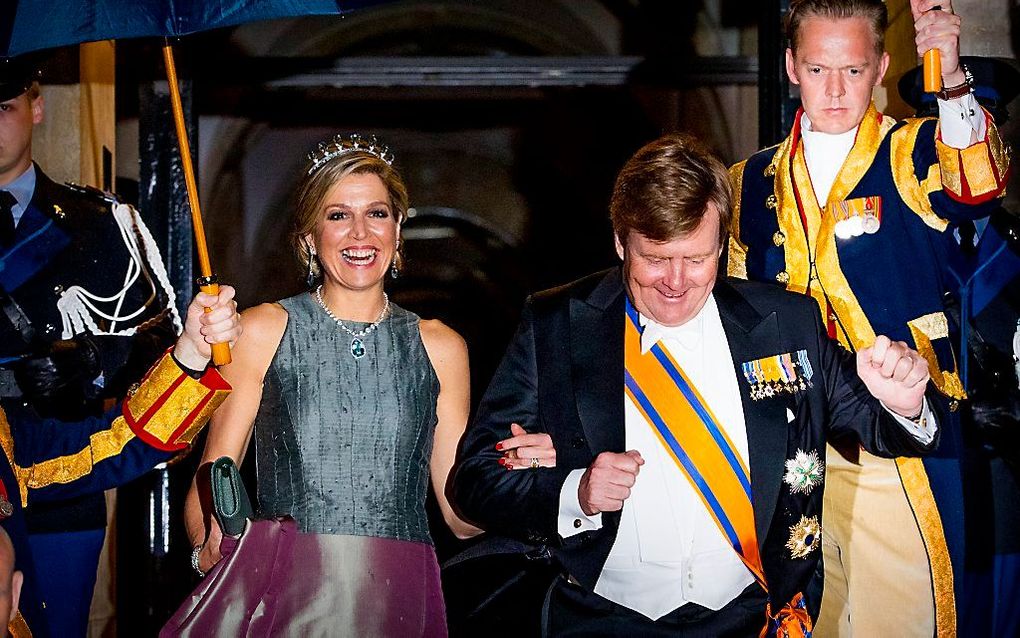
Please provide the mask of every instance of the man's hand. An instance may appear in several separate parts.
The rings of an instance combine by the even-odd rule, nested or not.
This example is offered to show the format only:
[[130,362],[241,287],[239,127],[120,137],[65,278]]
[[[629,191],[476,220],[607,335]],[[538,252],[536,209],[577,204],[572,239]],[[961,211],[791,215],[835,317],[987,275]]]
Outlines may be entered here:
[[921,58],[927,50],[938,49],[940,53],[943,82],[945,86],[957,86],[964,83],[965,77],[959,63],[959,41],[961,30],[961,18],[953,12],[951,0],[910,0],[911,9],[915,27],[915,41],[918,54]]
[[[217,297],[199,292],[188,307],[184,331],[179,338],[174,349],[174,356],[183,365],[194,370],[203,370],[209,362],[212,343],[228,342],[233,343],[241,334],[240,319],[236,309],[237,305],[233,300],[235,292],[231,286],[221,285]],[[204,308],[209,308],[210,312],[206,313]]]
[[592,516],[601,512],[609,512],[621,510],[624,502],[629,496],[641,467],[645,462],[638,451],[632,450],[622,454],[607,452],[600,453],[581,477],[578,489],[579,503],[585,515]]
[[858,374],[872,395],[878,399],[891,411],[906,418],[914,418],[921,413],[926,382],[930,379],[927,362],[915,351],[911,349],[903,342],[893,342],[884,336],[877,336],[874,346],[857,351],[857,368]]

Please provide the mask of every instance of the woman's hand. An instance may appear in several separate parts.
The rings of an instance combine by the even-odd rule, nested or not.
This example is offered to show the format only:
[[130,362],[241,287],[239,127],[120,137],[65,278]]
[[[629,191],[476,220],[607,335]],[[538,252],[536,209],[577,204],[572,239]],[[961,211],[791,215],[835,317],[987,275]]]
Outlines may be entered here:
[[556,466],[556,452],[549,434],[543,433],[530,434],[516,422],[510,425],[511,437],[496,444],[496,449],[504,453],[498,462],[508,470],[521,469],[536,469],[540,467],[546,467],[551,468]]
[[[174,357],[183,365],[193,370],[204,370],[211,356],[211,344],[225,342],[233,343],[240,336],[242,331],[236,303],[233,299],[235,292],[231,286],[224,285],[220,287],[218,295],[214,296],[199,292],[188,307],[184,331],[179,338],[174,350]],[[210,312],[205,312],[205,308],[209,308]]]
[[207,574],[222,558],[220,551],[220,545],[223,537],[222,532],[217,521],[213,518],[210,522],[209,533],[205,541],[199,554],[199,567],[201,571]]

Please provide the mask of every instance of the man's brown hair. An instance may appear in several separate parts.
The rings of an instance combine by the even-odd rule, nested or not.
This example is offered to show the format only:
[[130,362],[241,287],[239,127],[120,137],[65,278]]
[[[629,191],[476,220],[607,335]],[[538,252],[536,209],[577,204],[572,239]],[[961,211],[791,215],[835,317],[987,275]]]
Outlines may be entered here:
[[610,215],[614,230],[621,243],[626,244],[628,234],[632,230],[653,241],[664,242],[685,236],[698,228],[710,204],[714,205],[720,215],[719,246],[724,244],[730,226],[732,194],[727,168],[708,147],[691,135],[678,133],[666,135],[644,146],[628,160],[618,175],[610,203]]
[[801,26],[804,20],[814,17],[835,20],[853,18],[864,18],[869,22],[874,36],[876,51],[880,56],[884,51],[884,37],[888,24],[888,13],[884,0],[791,0],[790,6],[785,18],[785,30],[791,50],[796,54]]

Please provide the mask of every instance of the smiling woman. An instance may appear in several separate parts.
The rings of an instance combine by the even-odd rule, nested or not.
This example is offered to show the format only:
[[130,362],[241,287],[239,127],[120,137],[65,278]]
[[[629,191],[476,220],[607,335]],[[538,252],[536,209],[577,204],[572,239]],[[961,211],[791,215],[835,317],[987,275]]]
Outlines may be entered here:
[[[310,558],[304,572],[316,599],[284,601],[271,626],[255,633],[328,633],[337,635],[434,636],[447,633],[439,570],[426,518],[425,501],[430,482],[449,528],[461,538],[479,533],[455,514],[446,497],[446,483],[469,412],[468,350],[459,335],[438,321],[424,320],[390,302],[383,289],[388,273],[399,269],[400,228],[407,215],[408,196],[388,150],[374,139],[336,137],[309,156],[311,162],[298,195],[292,243],[307,267],[310,292],[248,310],[241,319],[253,336],[234,349],[234,362],[222,370],[234,386],[237,399],[216,413],[202,462],[226,455],[239,462],[253,433],[256,441],[259,511],[266,517],[293,516],[302,532],[319,535],[320,546],[341,560]],[[192,488],[185,513],[199,568],[217,579],[221,530],[203,514],[197,488]],[[249,629],[230,626],[226,613],[210,633],[243,633]]]

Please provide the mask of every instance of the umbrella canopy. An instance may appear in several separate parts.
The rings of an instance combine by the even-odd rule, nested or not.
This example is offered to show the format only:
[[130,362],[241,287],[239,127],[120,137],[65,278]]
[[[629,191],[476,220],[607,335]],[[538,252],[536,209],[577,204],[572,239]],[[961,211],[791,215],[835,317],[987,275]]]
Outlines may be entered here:
[[[100,40],[154,36],[168,38],[260,20],[307,15],[337,15],[369,5],[379,4],[385,0],[58,0],[0,0],[0,57],[12,57],[44,49]],[[207,249],[198,196],[174,65],[172,50],[168,40],[164,52],[172,106],[193,223],[200,272],[199,285],[204,292],[215,295],[218,290]],[[227,344],[213,344],[213,362],[218,365],[231,362]]]
[[14,56],[38,50],[100,40],[157,36],[173,37],[260,20],[308,15],[338,15],[370,5],[380,4],[380,0],[58,0],[3,0],[0,4],[0,57]]

